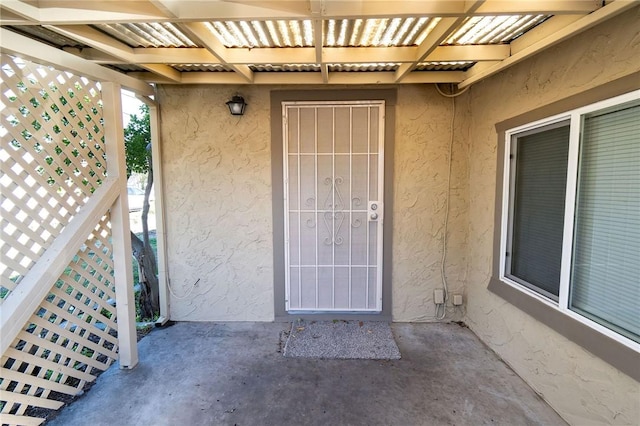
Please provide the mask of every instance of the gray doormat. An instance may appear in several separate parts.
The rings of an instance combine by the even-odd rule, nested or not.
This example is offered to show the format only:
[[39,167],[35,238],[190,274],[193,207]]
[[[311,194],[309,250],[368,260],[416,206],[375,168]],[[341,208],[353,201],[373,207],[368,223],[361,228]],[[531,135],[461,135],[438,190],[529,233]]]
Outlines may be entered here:
[[401,355],[388,323],[382,322],[342,321],[305,321],[301,320],[293,323],[284,350],[284,357],[320,358],[327,359],[400,359]]

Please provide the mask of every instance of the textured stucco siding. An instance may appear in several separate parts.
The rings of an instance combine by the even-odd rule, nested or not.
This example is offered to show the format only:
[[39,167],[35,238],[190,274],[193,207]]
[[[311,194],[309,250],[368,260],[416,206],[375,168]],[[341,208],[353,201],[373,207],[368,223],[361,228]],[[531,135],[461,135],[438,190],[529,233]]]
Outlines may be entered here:
[[163,163],[169,279],[171,284],[170,311],[172,320],[273,321],[273,250],[271,202],[271,151],[269,117],[269,92],[259,88],[243,88],[242,93],[252,101],[247,114],[241,117],[231,117],[224,103],[234,94],[236,87],[200,86],[194,87],[164,86],[159,89],[161,109],[162,159]]
[[[449,149],[451,143],[453,100],[440,96],[432,85],[399,87],[396,120],[394,163],[393,280],[393,319],[398,322],[423,321],[434,321],[436,315],[433,295],[435,288],[443,288],[441,269],[447,198],[450,185],[451,191],[447,230],[445,275],[450,293],[462,293],[466,270],[466,237],[468,224],[467,209],[468,186],[467,181],[468,157],[464,129],[455,129],[452,151],[451,183],[447,184],[449,169]],[[447,320],[457,320],[462,318],[462,309],[450,307],[447,311]],[[456,99],[456,110],[464,116],[467,106]]]
[[[171,283],[171,318],[177,320],[272,320],[274,316],[273,247],[272,227],[270,114],[269,105],[270,91],[283,87],[161,86],[159,95],[162,106],[162,153],[165,182],[169,275]],[[431,85],[417,86],[398,86],[394,155],[394,200],[393,243],[393,297],[392,316],[395,321],[434,321],[433,289],[442,287],[440,267],[446,211],[447,178],[451,126],[452,100],[441,97]],[[467,172],[466,141],[455,140],[452,148],[453,156],[448,234],[446,275],[451,291],[462,292],[465,272]],[[238,89],[250,103],[243,118],[230,117],[224,103]],[[447,319],[462,319],[462,308],[450,308]]]
[[637,425],[640,421],[640,384],[488,291],[487,286],[491,272],[493,244],[497,137],[494,125],[506,119],[640,70],[640,9],[636,8],[619,16],[474,86],[464,97],[469,99],[471,111],[469,133],[470,137],[469,192],[470,196],[468,274],[466,289],[468,300],[466,320],[472,330],[507,362],[569,422],[576,425],[595,424]]

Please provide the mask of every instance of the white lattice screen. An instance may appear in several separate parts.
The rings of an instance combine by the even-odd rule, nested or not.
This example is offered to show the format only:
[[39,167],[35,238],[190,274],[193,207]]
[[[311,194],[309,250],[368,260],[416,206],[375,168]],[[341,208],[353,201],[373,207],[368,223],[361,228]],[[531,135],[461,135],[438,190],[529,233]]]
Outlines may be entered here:
[[[2,54],[0,100],[2,145],[0,149],[1,228],[0,303],[8,299],[63,230],[106,178],[106,159],[103,131],[103,113],[99,82]],[[98,372],[107,368],[117,357],[116,310],[109,301],[115,298],[110,221],[106,212],[61,275],[50,283],[51,289],[8,349],[2,354],[0,376],[0,414],[2,424],[40,424],[37,408],[58,409],[62,404],[51,397],[53,392],[71,395],[77,395],[86,383],[94,380]]]
[[0,149],[2,200],[2,273],[2,299],[8,295],[85,202],[106,175],[106,162],[102,132],[102,112],[99,85],[86,79],[2,54],[2,125],[2,145]]

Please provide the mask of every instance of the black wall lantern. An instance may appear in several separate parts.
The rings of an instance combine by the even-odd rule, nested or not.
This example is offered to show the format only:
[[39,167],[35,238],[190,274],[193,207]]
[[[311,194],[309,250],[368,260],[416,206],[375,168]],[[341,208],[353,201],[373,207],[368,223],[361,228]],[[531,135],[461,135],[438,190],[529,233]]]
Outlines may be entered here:
[[243,97],[239,95],[234,95],[230,101],[226,102],[226,104],[229,108],[231,115],[236,115],[243,116],[244,112],[247,105]]

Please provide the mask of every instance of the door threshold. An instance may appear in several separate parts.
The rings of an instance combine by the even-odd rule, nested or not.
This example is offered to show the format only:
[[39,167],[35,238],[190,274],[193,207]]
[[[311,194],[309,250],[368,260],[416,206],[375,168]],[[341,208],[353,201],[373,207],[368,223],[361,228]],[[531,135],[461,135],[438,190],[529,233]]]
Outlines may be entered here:
[[384,314],[381,312],[361,312],[345,311],[341,312],[337,311],[321,311],[311,313],[308,311],[290,311],[283,315],[278,315],[275,317],[275,321],[280,322],[289,322],[293,320],[300,319],[322,321],[344,320],[345,321],[379,321],[392,322],[392,317],[388,314]]

